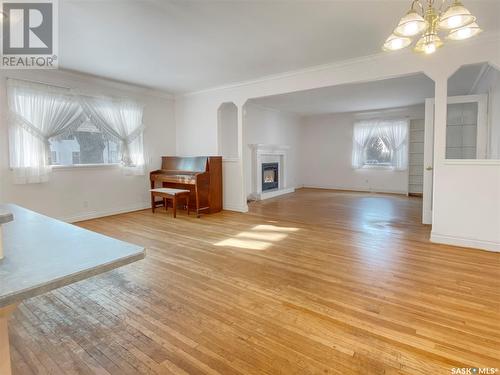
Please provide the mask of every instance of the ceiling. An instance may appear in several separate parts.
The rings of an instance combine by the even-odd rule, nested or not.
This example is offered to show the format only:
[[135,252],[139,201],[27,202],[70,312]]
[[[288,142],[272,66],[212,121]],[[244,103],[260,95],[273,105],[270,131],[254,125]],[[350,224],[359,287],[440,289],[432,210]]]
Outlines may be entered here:
[[[241,1],[143,0],[60,0],[60,67],[175,93],[188,92],[342,60],[378,53],[381,45],[399,18],[408,8],[410,1],[381,0],[307,1],[269,1],[245,0]],[[467,0],[466,4],[472,12],[478,16],[481,26],[489,32],[500,29],[500,0]]]
[[[422,73],[414,75],[364,83],[341,85],[266,97],[251,100],[251,102],[265,107],[298,114],[303,116],[320,114],[367,111],[411,106],[425,103],[426,98],[434,97],[434,82]],[[467,95],[482,72],[484,63],[462,67],[449,79],[449,96]]]

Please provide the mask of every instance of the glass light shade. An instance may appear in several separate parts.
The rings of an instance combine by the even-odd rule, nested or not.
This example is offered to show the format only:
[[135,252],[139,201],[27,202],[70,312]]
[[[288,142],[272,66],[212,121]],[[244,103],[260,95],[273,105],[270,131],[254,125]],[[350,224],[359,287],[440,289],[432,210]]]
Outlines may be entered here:
[[408,37],[414,36],[422,32],[428,28],[428,24],[420,14],[413,10],[411,10],[403,17],[402,17],[398,25],[394,31],[395,34],[399,36]]
[[439,48],[443,45],[443,43],[439,37],[435,34],[427,34],[423,36],[422,36],[418,42],[417,43],[414,49],[417,52],[419,52],[427,54],[431,54],[433,53]]
[[476,19],[459,1],[455,1],[442,15],[440,18],[439,26],[442,28],[447,30],[460,28],[473,23]]
[[384,44],[383,49],[387,51],[394,51],[405,48],[411,44],[411,40],[410,38],[402,37],[392,34],[387,38],[387,39]]
[[473,23],[461,28],[452,30],[449,34],[447,38],[453,40],[462,40],[467,39],[474,36],[478,34],[482,31],[475,21],[474,23]]

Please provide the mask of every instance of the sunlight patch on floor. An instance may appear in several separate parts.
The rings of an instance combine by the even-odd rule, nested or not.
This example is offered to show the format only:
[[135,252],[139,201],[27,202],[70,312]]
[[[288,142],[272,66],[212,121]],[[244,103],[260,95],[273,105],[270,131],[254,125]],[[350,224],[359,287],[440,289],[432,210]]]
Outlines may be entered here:
[[252,228],[252,230],[267,231],[281,232],[284,233],[295,232],[299,230],[299,228],[289,227],[282,227],[271,225],[266,225],[262,224],[264,225],[258,225]]
[[256,250],[264,250],[270,247],[272,243],[262,241],[258,241],[245,239],[230,238],[219,242],[215,244],[215,246],[226,247],[233,247],[245,249]]
[[236,235],[236,237],[241,238],[241,237],[246,238],[258,240],[270,241],[274,242],[275,241],[280,241],[286,238],[287,234],[283,233],[271,232],[253,232],[245,231],[247,232],[242,232]]
[[225,247],[233,247],[252,250],[266,250],[275,243],[286,239],[290,233],[298,231],[300,228],[286,227],[282,227],[271,225],[263,224],[261,225],[257,225],[249,230],[241,232],[230,238],[215,243],[214,246]]

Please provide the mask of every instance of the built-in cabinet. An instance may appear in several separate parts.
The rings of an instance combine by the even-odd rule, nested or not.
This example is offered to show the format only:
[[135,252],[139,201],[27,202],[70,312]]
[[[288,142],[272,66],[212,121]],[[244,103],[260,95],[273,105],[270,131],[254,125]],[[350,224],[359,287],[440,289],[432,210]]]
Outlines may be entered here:
[[410,120],[409,152],[409,194],[423,194],[423,181],[424,159],[424,147],[425,123],[423,119]]

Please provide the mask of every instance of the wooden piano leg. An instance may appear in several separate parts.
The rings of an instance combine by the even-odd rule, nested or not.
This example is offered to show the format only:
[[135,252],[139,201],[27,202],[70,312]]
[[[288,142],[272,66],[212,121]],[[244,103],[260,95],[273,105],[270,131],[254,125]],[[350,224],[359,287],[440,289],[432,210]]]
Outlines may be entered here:
[[196,205],[196,210],[197,218],[200,218],[199,201],[199,197],[197,185],[196,185],[195,189]]
[[[155,193],[151,192],[151,201],[152,211],[154,214],[155,210],[155,201],[154,194]],[[151,189],[154,189],[155,187],[155,183],[152,179],[150,182]]]
[[176,218],[176,213],[177,203],[177,199],[176,195],[173,195],[173,218]]
[[189,192],[186,196],[186,200],[187,212],[188,217],[190,212],[189,203],[190,203],[189,196]]

